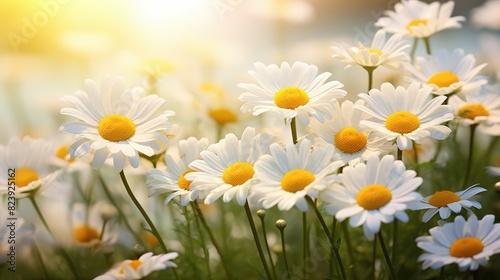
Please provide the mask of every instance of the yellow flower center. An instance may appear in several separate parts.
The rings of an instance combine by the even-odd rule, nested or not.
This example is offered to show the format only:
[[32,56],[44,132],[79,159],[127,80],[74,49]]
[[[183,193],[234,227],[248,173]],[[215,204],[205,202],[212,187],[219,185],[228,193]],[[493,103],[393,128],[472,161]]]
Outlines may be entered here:
[[445,72],[440,72],[435,74],[428,79],[427,83],[429,84],[433,84],[441,88],[442,87],[447,87],[455,83],[459,82],[459,78],[452,72],[448,71],[443,71]]
[[377,49],[370,48],[366,48],[370,53],[374,53],[378,55],[378,56],[382,56],[382,51]]
[[189,191],[190,184],[193,182],[188,180],[185,177],[185,175],[189,173],[193,172],[195,171],[191,169],[187,169],[187,170],[183,172],[180,176],[178,180],[178,183],[179,187],[185,190]]
[[413,19],[415,20],[411,20],[407,25],[406,28],[409,32],[411,34],[413,33],[412,28],[412,27],[416,27],[420,25],[427,25],[428,21],[429,20],[423,19]]
[[57,158],[68,161],[68,162],[72,162],[75,160],[67,157],[69,153],[68,151],[69,145],[62,145],[56,150],[55,155]]
[[236,162],[227,167],[222,176],[223,181],[227,184],[234,186],[238,186],[243,184],[253,177],[255,173],[253,165],[246,162]]
[[386,187],[382,185],[376,184],[366,186],[360,190],[356,197],[357,204],[367,210],[374,210],[379,208],[387,204],[392,198],[392,194],[390,190]]
[[461,199],[456,193],[449,191],[446,190],[442,191],[438,191],[433,194],[428,201],[429,204],[439,208],[439,207],[443,207],[451,203],[457,202],[461,200]]
[[295,192],[303,190],[307,186],[315,180],[315,176],[310,171],[302,169],[295,169],[290,171],[289,171],[282,177],[281,182],[281,188],[288,192]]
[[143,235],[143,239],[147,245],[148,244],[151,247],[155,247],[159,244],[158,240],[151,232],[147,231],[145,231],[145,233]]
[[422,154],[424,150],[422,146],[417,144],[411,149],[409,150],[404,150],[403,153],[413,159],[417,158],[416,157],[415,152],[416,149],[417,155],[418,155]]
[[297,87],[285,87],[277,92],[274,97],[274,101],[277,106],[284,109],[295,109],[300,106],[305,105],[309,102],[309,97],[307,93],[303,90]]
[[[131,260],[131,261],[126,264],[126,265],[130,265],[135,271],[137,271],[139,267],[143,264],[143,262],[139,260]],[[124,274],[124,267],[122,267],[119,272],[120,274]]]
[[75,240],[80,241],[78,242],[86,243],[96,239],[99,239],[99,233],[94,229],[84,225],[80,226],[77,226],[74,230],[74,236]]
[[455,241],[450,247],[449,251],[451,256],[458,258],[466,258],[471,257],[483,251],[484,246],[481,240],[477,238],[471,237],[465,237]]
[[388,116],[385,123],[386,128],[391,131],[402,134],[409,133],[417,129],[420,125],[420,121],[417,116],[409,112],[397,112]]
[[367,138],[365,134],[357,131],[354,127],[347,127],[337,132],[334,138],[335,140],[335,146],[342,152],[351,154],[356,153],[362,150],[366,146],[367,142]]
[[236,122],[237,118],[236,114],[229,110],[230,109],[222,108],[217,108],[219,109],[210,110],[209,112],[209,116],[216,122],[220,125],[224,125],[228,123],[235,122]]
[[98,125],[98,131],[102,138],[111,141],[116,142],[123,141],[128,139],[134,135],[136,130],[135,124],[128,118],[124,116],[120,115],[108,115],[101,120]]
[[481,104],[469,104],[464,106],[459,110],[458,115],[463,118],[467,118],[473,120],[477,117],[480,116],[488,116],[490,115],[488,110]]
[[15,176],[15,185],[19,187],[24,187],[28,185],[30,183],[39,179],[37,172],[29,168],[18,168],[20,169],[16,169]]

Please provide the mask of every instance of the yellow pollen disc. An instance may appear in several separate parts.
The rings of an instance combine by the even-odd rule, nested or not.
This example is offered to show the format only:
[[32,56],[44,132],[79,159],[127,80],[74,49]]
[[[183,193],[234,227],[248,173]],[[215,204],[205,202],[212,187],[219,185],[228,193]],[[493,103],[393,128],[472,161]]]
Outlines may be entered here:
[[469,104],[464,106],[459,110],[458,115],[463,118],[467,118],[473,120],[477,117],[480,116],[488,116],[490,115],[488,110],[481,104]]
[[351,154],[356,153],[362,150],[366,146],[367,142],[367,138],[365,134],[361,132],[358,132],[355,128],[351,127],[347,127],[337,132],[334,138],[335,142],[335,145],[341,152]]
[[366,186],[360,190],[356,197],[357,204],[367,210],[374,210],[379,208],[387,204],[392,198],[392,194],[390,190],[386,187],[382,185],[376,184]]
[[28,185],[30,183],[39,179],[38,174],[33,170],[29,168],[18,168],[20,169],[16,169],[15,176],[15,185],[19,187],[24,187]]
[[413,148],[409,150],[403,150],[403,153],[414,159],[415,159],[415,150],[417,151],[417,155],[418,155],[422,154],[423,150],[422,146],[420,145],[415,145],[414,148]]
[[69,153],[68,151],[69,145],[61,145],[57,150],[55,154],[56,157],[61,159],[63,160],[67,160],[69,162],[73,162],[74,160],[75,159],[68,158],[68,159],[66,158]]
[[314,182],[315,178],[314,174],[307,170],[301,169],[295,169],[290,171],[289,171],[282,177],[281,182],[281,188],[288,192],[295,192],[303,190],[307,186],[313,182]]
[[460,201],[461,199],[456,193],[449,191],[443,190],[445,191],[438,191],[433,194],[428,201],[429,204],[439,208],[439,207],[443,207],[448,205],[448,204]]
[[459,82],[459,78],[452,72],[448,71],[443,71],[445,72],[440,72],[435,74],[428,79],[427,83],[429,84],[433,84],[441,88],[442,87],[447,87],[455,83]]
[[209,116],[216,122],[220,125],[224,125],[228,123],[235,122],[236,122],[237,118],[236,114],[229,110],[225,108],[217,108],[219,109],[210,110],[209,112]]
[[252,164],[245,162],[236,162],[227,167],[222,176],[223,181],[227,184],[234,186],[242,185],[254,176],[255,172]]
[[413,114],[409,112],[397,112],[388,116],[385,123],[386,128],[391,131],[402,134],[409,133],[417,129],[420,125],[420,120]]
[[102,138],[110,141],[117,142],[126,140],[133,136],[135,133],[136,128],[134,123],[128,118],[124,116],[120,115],[109,115],[100,120],[98,127],[98,131]]
[[82,226],[77,226],[74,230],[74,236],[75,240],[76,240],[83,243],[89,242],[93,240],[99,239],[99,235],[97,231],[94,229],[84,225]]
[[450,246],[450,250],[449,251],[451,256],[458,258],[466,258],[471,257],[483,251],[484,246],[481,240],[477,238],[471,237],[466,237],[457,240]]
[[147,231],[145,231],[145,233],[143,235],[143,239],[145,242],[147,244],[152,247],[156,247],[158,244],[159,243],[157,238],[151,233]]
[[411,34],[413,33],[411,29],[411,27],[415,27],[421,25],[427,25],[428,21],[429,20],[423,19],[413,19],[415,20],[411,20],[406,27],[406,28],[409,32]]
[[284,109],[295,109],[301,106],[306,105],[309,101],[309,97],[307,93],[303,90],[297,87],[285,87],[277,92],[274,97],[274,101],[277,106]]
[[189,169],[185,170],[180,176],[178,180],[178,183],[179,187],[185,190],[189,191],[190,184],[193,182],[188,180],[185,177],[185,175],[194,171],[195,170]]
[[[137,271],[140,266],[141,266],[143,262],[139,260],[133,260],[129,262],[125,265],[130,265],[133,269]],[[124,267],[122,267],[119,272],[120,274],[124,274]]]
[[366,49],[371,53],[374,53],[378,55],[378,56],[382,56],[382,51],[377,49],[369,48]]

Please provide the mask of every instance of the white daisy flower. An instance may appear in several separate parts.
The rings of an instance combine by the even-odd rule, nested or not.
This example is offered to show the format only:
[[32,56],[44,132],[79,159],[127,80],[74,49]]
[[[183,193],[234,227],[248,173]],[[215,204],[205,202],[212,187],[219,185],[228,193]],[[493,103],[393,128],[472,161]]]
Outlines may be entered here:
[[125,260],[115,265],[104,274],[93,279],[96,280],[134,280],[143,279],[147,276],[156,271],[164,270],[169,267],[177,267],[177,265],[170,260],[178,258],[178,253],[175,252],[171,253],[155,255],[151,252],[149,252],[144,254],[137,259],[133,260]]
[[257,183],[254,187],[254,196],[252,199],[267,209],[277,205],[280,210],[286,211],[295,206],[300,210],[304,212],[308,210],[306,196],[313,198],[318,198],[318,193],[327,187],[329,179],[334,176],[333,173],[344,164],[340,161],[332,162],[331,159],[333,151],[332,147],[324,147],[318,146],[311,150],[311,143],[308,139],[304,139],[297,146],[290,144],[283,148],[280,144],[276,143],[272,144],[270,148],[270,154],[265,155],[255,164]]
[[384,138],[388,141],[392,141],[397,140],[397,145],[400,150],[408,150],[412,148],[412,140],[418,140],[429,137],[440,140],[445,139],[452,130],[445,126],[439,124],[453,119],[450,106],[446,105],[441,105],[447,97],[439,96],[431,99],[431,87],[426,87],[419,89],[419,83],[413,83],[406,89],[400,86],[396,88],[391,83],[383,83],[380,90],[376,89],[370,90],[369,95],[363,93],[358,95],[362,99],[366,102],[369,107],[357,105],[353,108],[357,108],[371,115],[373,118],[369,120],[361,120],[361,124],[365,125],[376,131],[379,136]]
[[496,88],[485,86],[475,92],[466,96],[465,100],[457,96],[450,97],[449,102],[453,109],[458,121],[463,124],[468,126],[477,124],[479,129],[486,134],[496,136],[500,135],[500,93],[499,88]]
[[471,22],[474,26],[479,28],[484,27],[492,29],[500,29],[500,21],[497,19],[500,18],[500,1],[496,0],[487,0],[482,5],[472,9],[471,14]]
[[[351,101],[346,100],[340,105],[338,101],[335,102],[335,108],[333,111],[333,119],[322,123],[312,120],[308,130],[319,137],[314,138],[314,144],[320,146],[333,146],[334,150],[333,156],[333,160],[340,160],[345,164],[354,165],[361,162],[365,162],[371,154],[378,154],[388,151],[385,139],[375,138],[374,134],[360,126],[360,121],[369,117],[365,112],[355,109],[354,105]],[[364,101],[358,100],[355,104],[364,105]]]
[[465,54],[463,49],[456,49],[450,53],[445,49],[441,49],[436,55],[429,55],[416,58],[414,65],[406,64],[409,71],[414,77],[405,77],[408,82],[417,82],[423,85],[427,85],[433,87],[433,94],[440,95],[445,95],[458,93],[462,90],[473,90],[487,83],[486,79],[477,75],[481,69],[485,67],[486,63],[474,67],[477,62],[472,54]]
[[254,64],[256,71],[249,71],[249,74],[256,79],[257,84],[239,83],[237,86],[248,91],[240,95],[239,100],[247,102],[240,108],[244,112],[251,112],[256,116],[268,111],[276,113],[288,122],[293,118],[296,117],[305,125],[309,124],[309,116],[313,117],[323,122],[327,119],[331,119],[331,103],[335,100],[343,97],[348,93],[341,89],[344,85],[337,81],[324,82],[332,75],[328,71],[317,76],[318,68],[313,65],[309,65],[302,62],[296,62],[291,66],[285,62],[282,63],[280,68],[275,64],[267,66],[260,62]]
[[174,115],[174,111],[165,111],[155,116],[156,112],[166,100],[155,95],[143,96],[143,89],[138,87],[125,91],[123,79],[118,77],[111,80],[106,80],[99,89],[94,81],[86,80],[86,91],[77,91],[74,96],[66,96],[61,99],[71,104],[74,108],[61,108],[61,114],[76,117],[78,121],[67,122],[59,128],[59,132],[76,134],[76,141],[68,149],[72,158],[81,157],[94,150],[92,168],[99,169],[110,155],[113,159],[114,169],[118,172],[122,171],[127,158],[133,168],[139,167],[139,152],[149,156],[154,155],[154,151],[160,149],[167,141],[166,132],[171,126],[167,118]]
[[494,223],[495,219],[494,215],[485,215],[481,221],[475,215],[471,215],[467,221],[461,215],[455,218],[454,222],[435,227],[429,230],[430,236],[421,236],[416,239],[417,246],[426,252],[418,258],[418,262],[423,261],[422,268],[425,269],[430,268],[435,270],[449,264],[456,263],[461,271],[469,270],[474,271],[478,269],[480,265],[484,266],[488,264],[489,258],[500,251],[500,223]]
[[14,189],[16,193],[16,198],[23,198],[45,189],[51,185],[57,178],[61,174],[60,170],[54,170],[50,163],[52,149],[50,144],[41,139],[35,139],[28,137],[20,139],[16,137],[11,137],[7,146],[0,145],[0,169],[5,171],[0,173],[0,193],[5,193]]
[[454,7],[454,1],[449,1],[442,4],[437,1],[429,4],[421,1],[413,0],[403,0],[399,3],[395,4],[394,11],[386,11],[386,17],[379,18],[375,25],[382,27],[385,31],[402,35],[420,38],[428,38],[440,31],[452,28],[461,28],[460,22],[466,19],[462,16],[451,17]]
[[365,236],[370,240],[374,240],[374,235],[380,231],[381,223],[391,223],[395,218],[406,223],[409,219],[405,211],[411,203],[421,199],[421,195],[415,191],[423,182],[422,178],[416,176],[416,171],[406,169],[402,161],[395,161],[393,155],[387,155],[380,159],[375,155],[371,155],[366,164],[362,163],[355,166],[344,167],[342,174],[337,175],[341,185],[333,185],[321,193],[320,200],[326,203],[325,209],[329,214],[334,216],[340,221],[350,218],[349,224],[354,228],[362,225]]
[[351,47],[347,48],[337,44],[337,45],[331,47],[334,53],[332,57],[339,59],[344,63],[347,64],[346,68],[351,66],[358,65],[365,67],[375,68],[379,66],[383,66],[391,69],[395,69],[399,68],[400,64],[404,62],[409,62],[410,59],[408,55],[404,50],[410,47],[407,41],[402,39],[402,35],[396,34],[392,35],[387,42],[386,39],[386,32],[382,30],[378,30],[374,37],[370,47],[366,47],[360,42],[358,47]]
[[486,167],[486,169],[487,173],[491,175],[492,176],[500,176],[500,167],[493,166],[490,166]]
[[[101,247],[104,245],[112,245],[118,240],[118,228],[113,216],[117,216],[108,214],[113,211],[117,214],[117,210],[111,205],[101,201],[94,204],[87,210],[87,206],[82,203],[74,203],[72,211],[72,217],[71,224],[72,228],[71,232],[72,236],[72,244],[80,247],[95,248]],[[107,210],[111,208],[111,211]]]
[[205,198],[205,204],[210,204],[214,202],[222,196],[225,203],[230,202],[234,197],[240,206],[244,206],[251,189],[255,182],[255,176],[254,164],[262,155],[267,153],[270,145],[274,140],[274,136],[262,133],[255,135],[255,128],[251,127],[247,127],[243,133],[240,141],[234,134],[228,134],[219,142],[200,154],[202,160],[196,160],[188,166],[195,171],[186,175],[187,179],[192,181],[191,188],[200,192],[200,198]]
[[164,193],[170,193],[164,202],[165,204],[169,203],[171,199],[180,195],[181,205],[186,206],[190,201],[194,201],[198,196],[199,191],[191,189],[191,181],[185,178],[186,174],[195,171],[188,167],[192,162],[200,158],[200,153],[208,148],[209,144],[208,139],[204,138],[198,140],[193,137],[187,138],[189,139],[179,141],[177,153],[169,153],[165,156],[166,170],[153,169],[147,173],[147,185],[149,197]]
[[430,209],[424,213],[422,221],[426,223],[436,214],[439,213],[441,219],[446,219],[450,217],[452,211],[458,214],[464,207],[472,216],[473,214],[471,208],[481,209],[482,207],[479,201],[467,200],[479,193],[486,191],[484,188],[474,185],[462,191],[456,192],[445,190],[435,192],[433,195],[425,197],[420,201],[412,205],[412,209],[415,210]]

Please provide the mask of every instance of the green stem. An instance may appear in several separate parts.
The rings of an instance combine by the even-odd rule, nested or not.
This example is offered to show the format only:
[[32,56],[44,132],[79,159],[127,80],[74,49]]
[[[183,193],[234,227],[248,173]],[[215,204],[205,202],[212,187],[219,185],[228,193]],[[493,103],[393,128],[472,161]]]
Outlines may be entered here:
[[296,118],[294,118],[296,117],[292,118],[291,125],[291,131],[293,143],[296,144],[298,141],[297,133]]
[[38,248],[38,247],[35,242],[34,242],[32,246],[33,256],[34,254],[37,263],[41,271],[42,271],[43,279],[49,279],[49,276],[44,264],[42,257]]
[[[335,254],[334,251],[333,247],[331,247],[330,250],[329,269],[329,279],[332,278],[333,280],[334,276],[334,266],[333,262]],[[332,227],[331,234],[334,240],[335,240],[336,236],[336,230],[337,222],[335,216],[333,216],[332,219]]]
[[470,133],[469,150],[469,154],[467,164],[466,174],[465,176],[464,183],[465,187],[468,183],[471,171],[473,159],[473,153],[474,149],[473,148],[474,144],[475,132],[477,125],[478,124],[472,124],[470,127]]
[[413,60],[415,55],[417,44],[418,46],[418,39],[416,36],[413,41],[412,48],[410,54],[411,59]]
[[[194,213],[195,213],[195,221],[196,227],[200,237],[200,242],[204,252],[207,268],[209,279],[211,275],[210,269],[209,254],[209,253],[205,240],[203,233],[201,230],[200,221],[201,220],[198,214],[197,215],[196,207],[193,202],[190,202],[192,208]],[[188,228],[190,228],[189,225],[189,221],[188,224]],[[189,232],[187,233],[191,236]]]
[[103,226],[102,224],[101,231],[99,237],[99,239],[101,242],[104,234],[104,230],[105,231],[108,220],[109,219],[107,219],[103,221]]
[[303,279],[307,279],[306,277],[307,273],[306,272],[306,268],[307,250],[308,245],[307,244],[307,212],[303,212],[302,219],[302,225],[303,249]]
[[368,87],[367,94],[373,87],[373,73],[376,68],[377,67],[362,67],[367,71],[368,75]]
[[221,249],[212,232],[196,200],[194,200],[192,205],[194,205],[199,218],[203,226],[209,235],[209,237],[212,243],[220,256],[221,262],[227,275],[229,279],[233,279],[230,272],[227,262],[223,254],[222,253]]
[[423,38],[425,45],[427,54],[430,55],[431,55],[430,42],[429,37],[424,37],[426,38]]
[[261,220],[263,235],[264,241],[268,256],[270,261],[274,279],[278,279],[277,276],[275,267],[274,263],[269,246],[268,242],[267,237],[265,226],[264,216],[260,216],[259,214],[260,221]]
[[[160,245],[165,253],[169,253],[169,251],[167,247],[157,229],[153,223],[144,209],[136,198],[132,191],[130,187],[123,171],[123,170],[119,173],[123,184],[129,196],[146,221],[150,228],[160,244]],[[172,269],[172,270],[176,279],[180,279],[177,273],[176,267]]]
[[248,201],[247,201],[244,206],[245,212],[251,228],[254,239],[261,261],[266,273],[268,279],[272,279],[271,274],[266,261],[265,258],[258,235],[255,224],[253,220],[251,212],[249,206]]
[[305,197],[308,202],[313,208],[317,217],[321,224],[330,242],[330,244],[334,251],[338,264],[340,268],[342,279],[346,280],[347,279],[344,268],[337,245],[336,245],[332,235],[330,233],[327,226],[316,205],[310,197],[306,195]]
[[122,209],[115,200],[110,191],[100,172],[97,172],[97,176],[99,181],[106,196],[109,201],[117,210],[120,217],[131,234],[132,234],[139,244],[144,245],[143,241],[132,228],[128,221],[129,221],[128,217],[123,213]]
[[440,270],[440,278],[438,279],[443,280],[445,279],[444,274],[444,270],[445,266],[442,266]]
[[[34,195],[31,195],[28,197],[34,208],[39,218],[46,229],[53,239],[53,237],[52,233],[47,223],[38,206],[34,197]],[[66,261],[68,265],[68,266],[74,275],[76,279],[80,279],[78,270],[76,268],[73,261],[69,255],[65,250],[62,249],[60,250],[61,254]]]
[[402,160],[403,155],[403,151],[402,150],[398,148],[397,151],[397,160]]
[[381,231],[379,231],[377,235],[380,242],[381,247],[385,258],[390,271],[390,273],[393,279],[396,280],[398,279],[389,256],[387,249],[384,242],[383,236]]
[[286,252],[284,228],[279,228],[281,236],[282,249],[283,257],[285,265],[286,275],[287,273],[287,278],[285,279],[290,279],[290,272],[288,263],[287,258]]
[[[196,255],[195,248],[192,241],[191,236],[193,236],[191,230],[191,226],[190,221],[189,214],[186,207],[179,204],[179,207],[186,221],[186,225],[185,227],[188,239],[187,242],[188,243],[190,252],[194,255]],[[189,260],[190,261],[194,271],[195,275],[200,275],[199,272],[198,267],[199,266],[194,263],[190,257]],[[195,213],[194,216],[196,216],[196,213],[193,205],[191,205],[193,213]],[[178,232],[179,228],[175,226],[175,231]],[[209,258],[206,254],[206,258],[207,264],[209,259]],[[199,234],[201,235],[202,233],[200,229],[198,229]],[[170,207],[169,210],[173,211],[172,207]],[[171,206],[170,202],[168,205]],[[205,251],[205,248],[202,249]],[[183,244],[184,246],[184,242],[182,242]]]
[[353,279],[358,279],[355,267],[355,260],[352,243],[347,225],[347,222],[342,222],[341,225],[342,231],[344,235],[344,239],[346,240],[346,246],[347,248],[350,265],[351,277]]
[[372,261],[372,280],[375,280],[376,278],[376,265],[377,247],[377,235],[374,236],[373,244]]
[[417,174],[418,176],[419,170],[419,158],[418,154],[417,143],[413,140],[412,139],[414,157],[415,165],[415,171]]
[[393,237],[392,260],[395,264],[397,260],[397,258],[396,260],[397,254],[398,234],[398,220],[396,219],[394,219],[393,226]]

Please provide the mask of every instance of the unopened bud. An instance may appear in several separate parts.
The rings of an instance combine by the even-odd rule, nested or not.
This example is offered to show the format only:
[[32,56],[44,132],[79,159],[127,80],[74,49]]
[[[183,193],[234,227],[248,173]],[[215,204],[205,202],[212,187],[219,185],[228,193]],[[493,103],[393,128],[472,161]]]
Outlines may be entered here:
[[264,218],[266,213],[265,210],[261,209],[260,209],[256,211],[257,215],[261,218]]
[[276,227],[281,230],[282,229],[286,228],[287,224],[285,220],[283,219],[278,219],[276,222]]
[[494,186],[494,190],[499,194],[500,194],[500,181],[498,182],[496,182]]

